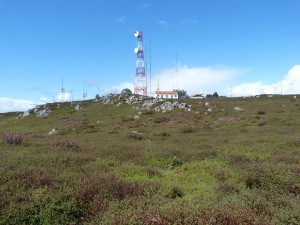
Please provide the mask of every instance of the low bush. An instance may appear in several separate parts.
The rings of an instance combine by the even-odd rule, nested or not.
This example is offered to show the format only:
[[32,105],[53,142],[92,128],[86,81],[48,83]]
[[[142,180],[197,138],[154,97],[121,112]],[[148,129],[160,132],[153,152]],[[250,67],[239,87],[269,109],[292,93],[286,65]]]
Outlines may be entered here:
[[148,177],[152,178],[153,177],[161,177],[161,173],[159,169],[150,167],[146,168],[146,170]]
[[129,139],[142,140],[143,138],[143,136],[139,133],[132,133],[132,132],[127,135],[127,136]]
[[182,159],[179,158],[175,156],[172,160],[172,166],[175,167],[180,167],[183,163]]
[[165,123],[170,121],[170,117],[164,116],[160,116],[162,117],[158,117],[154,119],[154,123]]
[[258,126],[265,126],[266,124],[266,123],[265,119],[261,118],[260,119],[258,122]]
[[156,133],[153,135],[163,137],[167,137],[172,136],[167,132],[159,132],[161,133]]
[[57,140],[53,142],[52,141],[51,146],[56,148],[60,147],[68,150],[76,151],[80,149],[80,148],[79,144],[75,141],[71,140],[65,140],[61,141]]
[[167,195],[167,197],[174,199],[178,197],[180,197],[180,198],[184,196],[184,194],[180,187],[179,187],[176,186],[172,188]]
[[259,115],[263,115],[266,114],[266,111],[262,110],[260,110],[256,113]]
[[180,131],[181,133],[185,134],[190,133],[194,133],[196,130],[192,127],[184,126],[186,127],[181,128]]
[[5,133],[3,138],[4,142],[5,143],[13,145],[20,145],[22,143],[23,139],[23,134],[21,132],[17,132],[13,133],[9,132],[10,133]]

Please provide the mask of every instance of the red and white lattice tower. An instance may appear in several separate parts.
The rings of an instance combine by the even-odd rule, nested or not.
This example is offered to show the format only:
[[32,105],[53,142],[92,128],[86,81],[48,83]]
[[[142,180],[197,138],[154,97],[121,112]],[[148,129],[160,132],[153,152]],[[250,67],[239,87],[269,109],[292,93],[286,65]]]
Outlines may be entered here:
[[134,50],[137,56],[136,65],[136,70],[134,88],[134,94],[140,95],[147,96],[147,79],[145,69],[144,55],[143,44],[143,35],[141,31],[136,31],[134,34],[135,36],[138,40],[138,45]]

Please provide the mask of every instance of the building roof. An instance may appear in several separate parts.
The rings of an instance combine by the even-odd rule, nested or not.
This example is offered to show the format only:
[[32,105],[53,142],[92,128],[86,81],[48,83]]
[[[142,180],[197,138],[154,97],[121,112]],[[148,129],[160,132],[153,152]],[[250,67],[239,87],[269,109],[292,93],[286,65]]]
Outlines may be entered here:
[[165,94],[176,95],[179,94],[175,91],[155,91],[155,94]]

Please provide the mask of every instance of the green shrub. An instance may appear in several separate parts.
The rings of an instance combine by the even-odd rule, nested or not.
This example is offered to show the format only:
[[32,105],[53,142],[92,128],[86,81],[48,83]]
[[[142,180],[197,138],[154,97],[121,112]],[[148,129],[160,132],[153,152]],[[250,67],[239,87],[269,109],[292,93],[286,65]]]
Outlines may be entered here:
[[174,199],[178,197],[180,197],[180,198],[184,196],[184,194],[180,187],[176,186],[172,188],[167,195],[167,197]]
[[180,167],[183,163],[183,161],[179,158],[178,158],[175,156],[172,160],[172,164],[170,164],[174,167]]

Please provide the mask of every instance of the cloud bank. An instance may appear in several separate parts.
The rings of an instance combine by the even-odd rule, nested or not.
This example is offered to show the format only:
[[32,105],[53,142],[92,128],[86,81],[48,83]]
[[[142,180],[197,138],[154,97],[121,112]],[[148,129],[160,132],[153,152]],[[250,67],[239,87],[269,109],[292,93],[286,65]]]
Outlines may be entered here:
[[71,93],[69,92],[65,92],[64,95],[61,93],[59,93],[56,97],[57,100],[60,101],[69,101],[71,96]]
[[[288,73],[284,78],[284,79],[272,84],[265,84],[261,82],[247,83],[242,84],[232,87],[232,92],[232,96],[236,97],[241,96],[248,96],[264,94],[299,94],[300,92],[300,65],[296,65],[291,69],[290,69]],[[227,90],[228,94],[228,96],[231,91],[231,90]]]
[[227,66],[218,65],[220,66],[208,67],[196,67],[180,66],[176,69],[177,68],[170,68],[164,69],[160,71],[156,74],[154,74],[151,85],[152,87],[152,91],[157,90],[158,86],[160,90],[170,90],[177,89],[182,89],[186,90],[189,94],[200,93],[209,93],[221,90],[233,80],[237,76],[243,72],[243,70],[235,68],[225,67]]
[[35,107],[35,103],[33,101],[29,100],[21,100],[10,98],[2,97],[4,98],[0,98],[0,113],[6,112],[21,111],[25,111],[31,108]]

